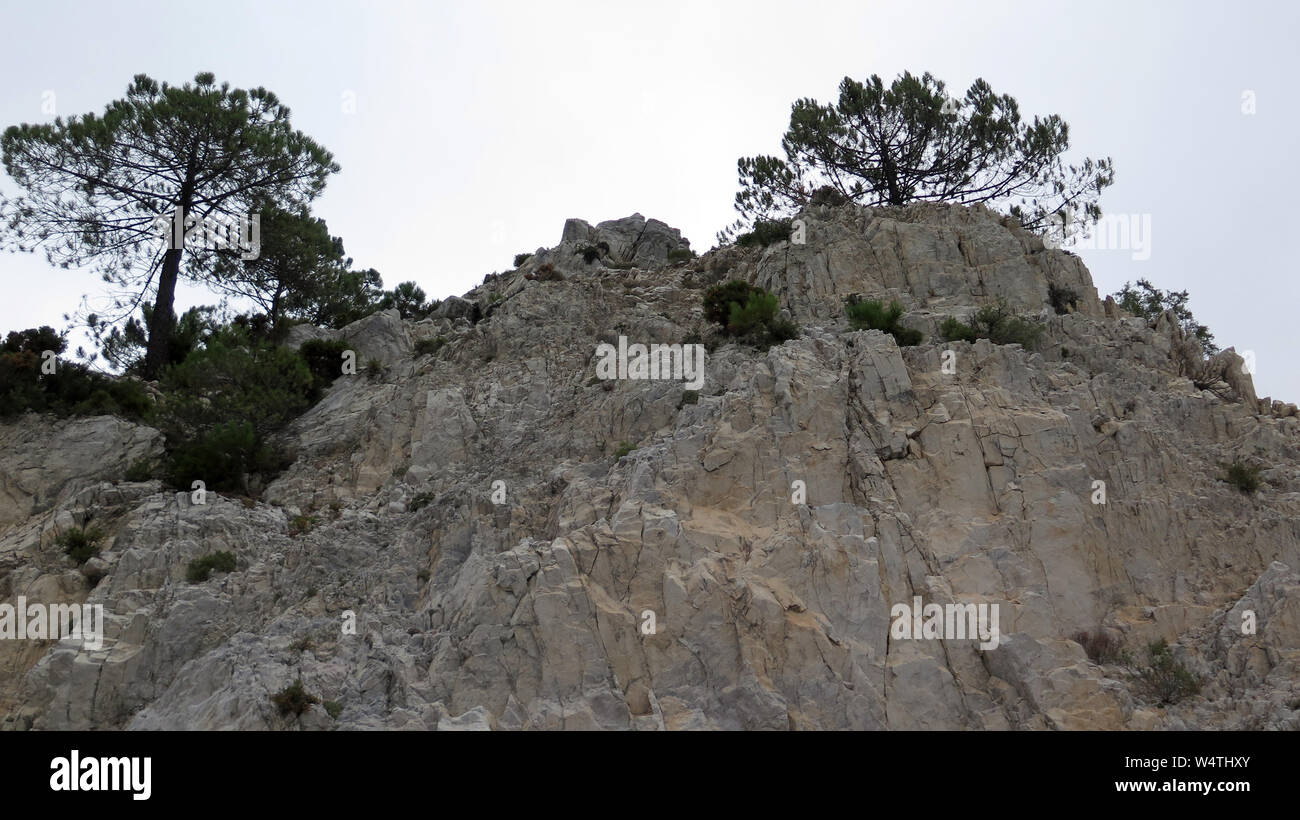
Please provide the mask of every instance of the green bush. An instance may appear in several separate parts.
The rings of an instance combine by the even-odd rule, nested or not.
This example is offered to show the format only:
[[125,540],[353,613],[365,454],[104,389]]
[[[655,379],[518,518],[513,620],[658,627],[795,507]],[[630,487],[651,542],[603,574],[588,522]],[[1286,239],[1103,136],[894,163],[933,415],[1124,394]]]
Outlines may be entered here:
[[969,325],[952,317],[945,319],[940,326],[940,334],[946,341],[974,341],[980,338],[986,338],[996,344],[1019,344],[1029,351],[1037,348],[1043,329],[1041,325],[1029,320],[1013,315],[1003,303],[981,307],[977,312]]
[[756,221],[752,230],[741,234],[736,239],[736,244],[742,247],[765,247],[776,242],[789,239],[792,228],[792,219],[764,220],[760,219]]
[[296,515],[289,521],[288,534],[292,537],[310,532],[318,522],[317,517],[310,515]]
[[1243,494],[1252,494],[1258,490],[1261,484],[1261,476],[1262,468],[1257,465],[1253,465],[1239,460],[1225,466],[1226,472],[1220,479],[1232,485]]
[[342,704],[336,701],[325,701],[321,704],[327,713],[332,719],[337,720],[344,708]]
[[625,441],[621,441],[614,453],[614,458],[617,460],[621,459],[637,449],[634,445],[632,445]]
[[904,307],[896,300],[886,306],[879,300],[860,300],[851,296],[846,306],[846,312],[849,318],[851,327],[855,330],[872,329],[888,333],[893,336],[899,346],[913,346],[920,343],[924,337],[920,331],[902,326],[899,322],[904,312]]
[[[114,415],[140,420],[152,410],[152,402],[143,384],[129,377],[114,378],[94,371],[84,364],[59,358],[67,344],[52,328],[44,327],[9,333],[0,347],[0,416],[13,416],[28,411],[61,415]],[[53,373],[43,372],[48,358],[46,350],[55,355]]]
[[724,326],[728,323],[732,305],[743,305],[747,303],[751,295],[764,291],[740,280],[734,280],[721,284],[712,286],[704,293],[703,302],[705,317],[708,321]]
[[779,305],[776,295],[765,292],[754,292],[743,305],[736,303],[732,303],[726,328],[729,335],[740,337],[761,333],[769,323],[776,319],[779,311]]
[[127,482],[142,482],[151,480],[153,476],[153,468],[150,459],[146,458],[141,458],[130,465],[126,471],[124,477]]
[[1176,703],[1199,692],[1202,682],[1198,677],[1176,660],[1172,649],[1163,638],[1147,646],[1149,665],[1137,672],[1137,684],[1141,693],[1163,705]]
[[723,326],[725,333],[741,341],[763,349],[772,344],[778,344],[797,337],[799,332],[797,325],[792,322],[778,318],[779,306],[776,296],[740,280],[735,280],[709,288],[705,293],[703,299],[706,318]]
[[209,489],[246,491],[246,477],[251,474],[276,474],[288,466],[287,457],[258,436],[251,421],[232,421],[214,425],[197,431],[187,438],[168,438],[167,481],[171,486],[188,489],[194,480],[202,480]]
[[679,248],[668,251],[667,260],[670,263],[675,263],[689,261],[696,258],[696,254],[689,249]]
[[975,328],[962,322],[954,317],[947,317],[939,326],[940,337],[947,341],[961,341],[974,342],[978,338]]
[[447,344],[447,339],[442,336],[430,338],[418,339],[414,346],[414,351],[416,356],[435,355]]
[[313,391],[318,394],[330,386],[342,374],[344,352],[352,348],[344,340],[314,339],[303,343],[298,350],[299,354],[306,363],[313,379]]
[[367,361],[365,368],[365,373],[370,381],[377,381],[383,378],[387,373],[387,369],[380,360],[373,358]]
[[514,266],[516,269],[520,267],[524,264],[534,255],[530,253],[521,253],[515,255],[513,262]]
[[698,403],[699,397],[699,391],[693,390],[684,390],[678,405],[679,409],[686,405],[694,405]]
[[1057,315],[1070,313],[1077,309],[1078,295],[1076,291],[1070,288],[1053,284],[1049,284],[1048,292],[1049,302]]
[[317,396],[317,382],[303,357],[288,349],[250,340],[246,331],[227,327],[181,363],[166,370],[162,380],[164,399],[158,411],[159,425],[168,438],[168,481],[186,490],[194,480],[202,480],[211,489],[240,490],[246,493],[248,473],[272,473],[286,466],[284,457],[268,445],[268,436],[305,411]]
[[280,692],[270,696],[271,700],[278,709],[281,715],[285,716],[291,713],[299,717],[313,705],[321,702],[319,698],[307,693],[300,678]]
[[208,580],[212,571],[224,572],[228,573],[236,570],[236,559],[234,554],[228,551],[218,551],[193,560],[187,566],[186,578],[189,583],[201,583]]
[[62,547],[65,553],[69,556],[80,566],[92,557],[98,554],[100,544],[106,535],[98,527],[82,528],[66,530],[56,538],[56,544]]

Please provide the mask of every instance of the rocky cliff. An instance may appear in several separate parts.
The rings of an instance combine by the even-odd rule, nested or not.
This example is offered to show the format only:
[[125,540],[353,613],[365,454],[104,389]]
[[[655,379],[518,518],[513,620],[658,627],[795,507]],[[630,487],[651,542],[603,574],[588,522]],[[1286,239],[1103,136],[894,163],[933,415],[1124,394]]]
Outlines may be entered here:
[[[874,209],[851,207],[806,210],[804,242],[720,249],[687,261],[677,231],[639,216],[595,226],[571,219],[559,243],[412,324],[381,312],[337,332],[297,327],[294,340],[335,335],[387,367],[383,376],[343,376],[285,435],[296,461],[257,500],[165,491],[158,482],[124,482],[125,466],[162,446],[157,432],[106,417],[57,421],[29,416],[0,430],[0,598],[101,603],[108,619],[103,646],[0,640],[0,705],[6,728],[741,729],[1300,728],[1300,423],[1293,406],[1258,398],[1235,352],[1205,362],[1169,315],[1148,323],[1100,302],[1084,264],[986,209],[950,206]],[[727,342],[705,326],[700,298],[706,286],[736,277],[772,290],[802,329],[799,338],[763,351]],[[710,346],[702,390],[688,393],[680,379],[600,381],[593,372],[596,346],[622,338],[644,344],[700,339]],[[1105,633],[1135,656],[1159,637],[1203,684],[1199,694],[1164,706],[1141,695],[1129,664],[1092,662],[1074,635]],[[1001,638],[994,650],[967,639],[903,640],[890,633],[894,605],[924,602],[998,605]],[[1040,348],[937,340],[938,321],[1000,301],[1045,323]],[[851,331],[843,312],[848,295],[899,300],[927,341],[905,349],[881,331]],[[53,541],[90,518],[110,534],[103,553],[79,571]],[[268,697],[295,680],[333,706],[283,718]],[[1245,457],[1269,465],[1254,495],[1220,480],[1223,464]],[[186,564],[219,549],[235,553],[237,569],[189,584]],[[1076,291],[1076,310],[1059,316],[1048,306],[1050,285]],[[416,355],[416,342],[444,337],[436,354]],[[600,246],[605,259],[586,261],[582,249]]]

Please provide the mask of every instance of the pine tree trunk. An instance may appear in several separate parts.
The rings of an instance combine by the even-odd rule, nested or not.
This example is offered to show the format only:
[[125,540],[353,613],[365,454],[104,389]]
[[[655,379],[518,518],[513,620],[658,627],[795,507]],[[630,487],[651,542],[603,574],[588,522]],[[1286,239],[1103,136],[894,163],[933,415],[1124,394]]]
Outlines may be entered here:
[[173,305],[181,258],[183,251],[179,248],[170,248],[165,254],[156,297],[148,328],[148,341],[143,376],[147,379],[157,379],[169,361],[171,338],[174,332],[175,320]]

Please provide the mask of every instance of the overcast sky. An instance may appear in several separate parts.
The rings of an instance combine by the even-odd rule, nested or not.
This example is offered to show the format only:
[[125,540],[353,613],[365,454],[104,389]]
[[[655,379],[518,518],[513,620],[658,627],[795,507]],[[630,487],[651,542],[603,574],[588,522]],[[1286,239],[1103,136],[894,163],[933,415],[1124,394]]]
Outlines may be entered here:
[[[777,152],[795,98],[833,100],[840,78],[930,71],[961,92],[978,76],[1018,99],[1023,115],[1058,113],[1071,125],[1072,157],[1111,156],[1118,178],[1100,200],[1105,212],[1151,216],[1151,253],[1144,261],[1129,250],[1081,250],[1102,295],[1137,277],[1191,294],[1190,307],[1223,346],[1255,351],[1258,394],[1300,401],[1300,371],[1293,359],[1300,289],[1292,246],[1300,108],[1296,88],[1300,4],[1155,2],[759,2],[521,3],[271,2],[8,2],[2,14],[7,35],[0,56],[0,126],[52,120],[42,103],[63,115],[99,112],[139,73],[180,85],[205,70],[236,87],[266,86],[293,110],[292,123],[331,150],[342,167],[315,206],[359,266],[378,268],[387,286],[414,279],[434,298],[464,292],[523,252],[557,243],[566,217],[600,221],[638,212],[680,228],[699,252],[712,247],[716,231],[732,221],[738,156]],[[0,331],[61,322],[83,293],[103,293],[91,273],[51,269],[40,255],[4,254]],[[180,306],[216,300],[187,290]]]

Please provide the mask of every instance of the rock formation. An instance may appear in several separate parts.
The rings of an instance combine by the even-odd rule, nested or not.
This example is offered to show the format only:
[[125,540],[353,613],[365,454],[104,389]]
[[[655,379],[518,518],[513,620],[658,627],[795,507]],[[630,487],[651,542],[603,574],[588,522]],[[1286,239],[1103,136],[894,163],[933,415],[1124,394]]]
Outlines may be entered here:
[[[805,242],[724,248],[681,262],[681,234],[652,219],[567,223],[560,243],[411,324],[389,310],[337,331],[297,327],[294,339],[337,336],[388,367],[385,377],[345,376],[283,436],[296,461],[257,500],[167,491],[157,482],[124,482],[125,465],[162,447],[157,432],[107,417],[56,421],[30,416],[0,428],[0,598],[102,603],[108,623],[100,650],[65,642],[0,641],[0,707],[6,729],[753,729],[1300,728],[1300,422],[1294,406],[1259,398],[1234,352],[1203,363],[1174,320],[1145,321],[1100,300],[1083,263],[985,208],[928,205],[905,208],[814,207],[804,211]],[[702,316],[703,288],[735,277],[772,290],[802,330],[799,338],[762,352],[713,337]],[[598,381],[592,355],[600,342],[680,343],[694,335],[710,343],[704,389],[689,396],[678,379]],[[1074,635],[1106,633],[1135,656],[1160,637],[1203,683],[1199,694],[1165,706],[1142,697],[1126,664],[1092,662]],[[890,636],[893,606],[924,602],[999,605],[1001,643],[987,651],[964,639],[900,640]],[[1000,301],[1045,324],[1041,347],[939,341],[938,322]],[[843,311],[848,295],[899,300],[926,342],[902,349],[884,332],[849,330]],[[89,518],[110,535],[91,572],[77,569],[53,540]],[[1248,496],[1220,479],[1224,464],[1242,457],[1266,462],[1261,490]],[[298,679],[322,701],[299,716],[281,716],[268,697]],[[220,549],[236,554],[237,569],[189,584],[187,562]],[[1058,316],[1049,306],[1049,285],[1075,290],[1075,311]],[[603,243],[631,269],[583,259],[579,248]],[[432,355],[415,355],[415,342],[441,335],[448,342]],[[528,275],[547,263],[563,275],[549,282]]]

